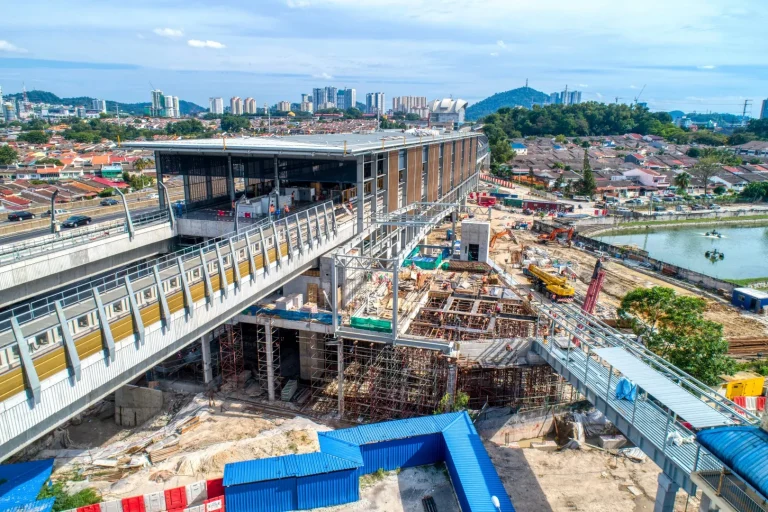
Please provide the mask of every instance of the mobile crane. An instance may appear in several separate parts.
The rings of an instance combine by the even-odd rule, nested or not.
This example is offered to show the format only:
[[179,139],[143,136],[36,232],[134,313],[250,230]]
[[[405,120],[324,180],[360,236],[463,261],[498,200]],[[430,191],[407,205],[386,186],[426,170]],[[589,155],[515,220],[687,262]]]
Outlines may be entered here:
[[572,302],[575,294],[575,289],[569,284],[567,278],[553,275],[541,269],[535,265],[531,264],[527,269],[527,273],[536,286],[539,292],[545,293],[555,302]]

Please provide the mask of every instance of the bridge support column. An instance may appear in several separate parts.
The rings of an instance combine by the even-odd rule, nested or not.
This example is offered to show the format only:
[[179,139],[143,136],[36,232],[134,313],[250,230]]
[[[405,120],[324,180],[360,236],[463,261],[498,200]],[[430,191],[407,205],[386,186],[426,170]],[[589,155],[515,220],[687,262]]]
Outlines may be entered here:
[[211,361],[211,355],[210,342],[211,342],[207,334],[200,338],[202,351],[204,382],[206,384],[210,384],[213,378],[213,375]]
[[664,473],[660,473],[658,477],[658,482],[656,498],[654,506],[654,512],[674,512],[675,499],[679,486],[668,476]]
[[338,387],[338,405],[339,419],[343,418],[344,410],[344,371],[343,348],[343,339],[338,339],[337,343]]
[[700,503],[699,512],[716,512],[720,510],[717,506],[713,504],[711,498],[707,495],[702,493]]
[[269,402],[274,402],[275,400],[274,371],[273,360],[273,350],[272,325],[265,325],[266,356],[268,395]]

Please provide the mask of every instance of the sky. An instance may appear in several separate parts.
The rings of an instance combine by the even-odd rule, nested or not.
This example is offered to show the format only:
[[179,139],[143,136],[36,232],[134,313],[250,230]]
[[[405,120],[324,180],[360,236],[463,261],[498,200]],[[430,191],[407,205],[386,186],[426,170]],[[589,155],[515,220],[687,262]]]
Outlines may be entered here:
[[711,111],[741,113],[745,99],[753,100],[752,115],[758,115],[761,101],[768,97],[768,13],[762,0],[646,0],[637,3],[612,0],[230,0],[67,0],[4,0],[0,20],[0,85],[4,93],[18,92],[22,88],[48,90],[60,96],[90,96],[125,102],[149,102],[152,87],[206,107],[209,97],[254,97],[258,105],[300,101],[300,94],[325,85],[356,88],[358,101],[363,101],[367,92],[384,91],[389,106],[393,96],[414,95],[433,99],[451,96],[473,103],[498,92],[524,86],[527,78],[531,87],[548,93],[566,88],[583,91],[583,100],[632,102],[637,95],[654,110]]

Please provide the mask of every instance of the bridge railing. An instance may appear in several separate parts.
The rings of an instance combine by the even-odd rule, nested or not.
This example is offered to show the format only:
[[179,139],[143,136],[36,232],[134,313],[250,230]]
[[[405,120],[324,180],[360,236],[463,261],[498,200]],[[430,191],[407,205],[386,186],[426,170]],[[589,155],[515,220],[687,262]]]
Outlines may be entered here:
[[673,381],[698,399],[714,408],[723,414],[730,416],[742,423],[756,425],[760,424],[760,418],[749,411],[716,392],[704,383],[667,361],[633,339],[627,339],[626,335],[609,326],[596,317],[586,313],[574,305],[551,304],[543,307],[543,309],[555,312],[559,322],[568,325],[572,332],[580,333],[596,344],[603,346],[621,347],[658,372]]
[[[98,223],[77,229],[71,232],[63,232],[56,235],[48,235],[20,243],[6,245],[0,248],[0,266],[12,263],[42,254],[85,244],[127,232],[127,225],[124,219]],[[135,228],[153,224],[157,222],[166,222],[168,218],[168,211],[164,209],[137,215],[132,220]]]

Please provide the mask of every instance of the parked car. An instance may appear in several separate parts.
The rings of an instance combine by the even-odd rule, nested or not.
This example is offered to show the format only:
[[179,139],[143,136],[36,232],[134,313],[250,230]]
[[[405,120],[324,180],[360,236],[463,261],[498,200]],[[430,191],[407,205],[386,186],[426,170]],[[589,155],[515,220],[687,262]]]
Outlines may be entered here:
[[626,204],[630,204],[639,205],[643,204],[643,202],[641,199],[637,198],[634,198],[627,201],[626,200]]
[[[66,211],[68,210],[60,209],[55,209],[53,210],[56,216],[64,215],[70,212]],[[51,211],[50,209],[41,215],[45,217],[50,217],[51,215]]]
[[624,215],[628,215],[632,213],[633,212],[629,209],[624,207],[621,207],[616,209],[616,213],[619,214]]
[[72,228],[84,225],[90,224],[92,220],[91,217],[83,215],[75,215],[70,217],[62,223],[62,227],[68,228]]
[[119,204],[119,203],[116,199],[110,198],[106,198],[108,199],[103,199],[100,203],[101,206],[111,206]]
[[19,221],[31,219],[35,219],[35,214],[27,211],[19,211],[8,214],[8,221]]
[[154,193],[147,195],[147,199],[159,199],[159,194],[155,193]]
[[695,204],[691,205],[691,210],[696,211],[706,210],[707,208],[704,206],[700,204]]
[[656,212],[662,212],[666,211],[666,208],[664,206],[660,205],[655,205],[652,209]]
[[672,196],[667,196],[663,198],[664,203],[665,202],[675,202],[676,200],[676,198]]
[[714,203],[707,206],[712,210],[720,210],[722,209],[720,205]]
[[662,202],[662,200],[661,198],[657,196],[654,196],[651,198],[652,202],[658,202],[658,203]]

